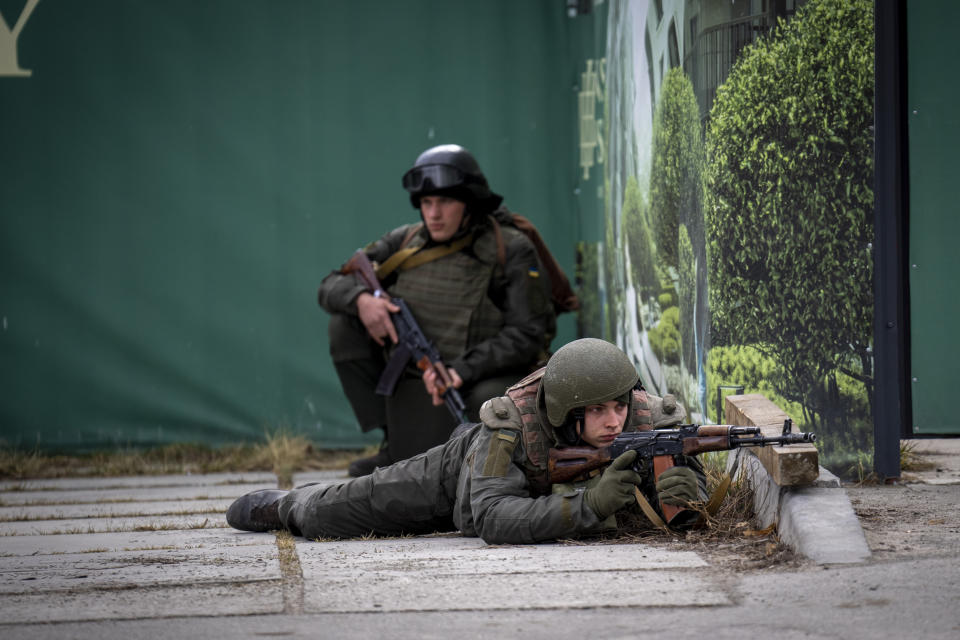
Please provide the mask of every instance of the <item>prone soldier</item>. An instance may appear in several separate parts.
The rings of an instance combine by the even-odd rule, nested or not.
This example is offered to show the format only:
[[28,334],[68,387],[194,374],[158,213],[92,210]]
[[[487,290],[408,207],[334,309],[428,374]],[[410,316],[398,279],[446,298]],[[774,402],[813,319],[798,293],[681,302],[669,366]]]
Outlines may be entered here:
[[464,536],[478,536],[488,543],[531,543],[598,533],[616,526],[615,512],[635,504],[636,489],[644,486],[663,504],[684,505],[706,499],[706,483],[701,465],[694,457],[662,473],[656,481],[632,469],[637,452],[625,452],[592,479],[561,485],[551,485],[548,472],[548,450],[560,446],[589,446],[599,448],[609,445],[622,431],[650,430],[656,417],[660,427],[681,422],[685,414],[681,406],[666,414],[660,398],[645,393],[632,362],[620,348],[602,340],[587,338],[571,342],[558,350],[545,366],[507,389],[506,395],[487,400],[480,409],[480,423],[461,425],[446,443],[362,477],[327,486],[314,483],[290,491],[260,490],[237,499],[227,511],[227,522],[234,528],[250,531],[284,529],[307,538],[347,538],[372,534],[390,536],[459,530]]

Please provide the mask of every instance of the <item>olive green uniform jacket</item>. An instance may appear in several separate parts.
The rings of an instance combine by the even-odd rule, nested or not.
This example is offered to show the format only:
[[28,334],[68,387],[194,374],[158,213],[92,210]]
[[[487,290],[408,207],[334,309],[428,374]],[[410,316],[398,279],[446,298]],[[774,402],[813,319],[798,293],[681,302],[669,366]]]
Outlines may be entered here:
[[[371,534],[390,536],[459,530],[464,536],[478,536],[488,543],[532,543],[596,533],[608,528],[583,500],[583,492],[575,489],[544,495],[535,489],[525,470],[527,461],[520,426],[506,427],[503,421],[493,421],[498,426],[482,423],[458,430],[450,440],[421,454],[375,471],[370,475],[331,486],[312,485],[293,490],[280,503],[280,518],[291,532],[311,539],[353,537]],[[698,464],[695,468],[703,484],[702,471]],[[480,415],[487,415],[486,404]],[[505,397],[497,401],[513,402]]]

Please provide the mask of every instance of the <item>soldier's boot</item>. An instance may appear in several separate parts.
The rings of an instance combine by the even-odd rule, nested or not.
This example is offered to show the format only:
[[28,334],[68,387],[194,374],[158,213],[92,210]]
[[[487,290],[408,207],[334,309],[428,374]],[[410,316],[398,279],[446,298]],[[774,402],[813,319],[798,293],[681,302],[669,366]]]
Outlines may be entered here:
[[280,501],[289,492],[282,490],[264,489],[249,493],[235,500],[228,509],[226,515],[227,523],[233,528],[246,531],[262,532],[281,529],[285,528],[280,520],[278,509]]
[[384,442],[378,452],[374,455],[358,459],[351,462],[348,467],[348,475],[355,478],[371,474],[377,467],[386,467],[393,463],[386,442]]

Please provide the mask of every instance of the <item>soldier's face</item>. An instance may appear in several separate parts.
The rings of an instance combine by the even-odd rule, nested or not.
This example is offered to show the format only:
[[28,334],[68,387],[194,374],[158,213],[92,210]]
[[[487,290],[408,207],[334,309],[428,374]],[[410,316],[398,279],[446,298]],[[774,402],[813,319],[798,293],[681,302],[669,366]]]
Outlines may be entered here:
[[588,405],[585,409],[584,422],[581,435],[583,441],[597,448],[609,446],[616,437],[621,433],[626,420],[628,407],[625,403],[616,400],[612,400],[601,404]]
[[432,240],[436,242],[445,242],[451,239],[464,223],[465,203],[450,197],[437,195],[422,196],[419,203],[424,222]]

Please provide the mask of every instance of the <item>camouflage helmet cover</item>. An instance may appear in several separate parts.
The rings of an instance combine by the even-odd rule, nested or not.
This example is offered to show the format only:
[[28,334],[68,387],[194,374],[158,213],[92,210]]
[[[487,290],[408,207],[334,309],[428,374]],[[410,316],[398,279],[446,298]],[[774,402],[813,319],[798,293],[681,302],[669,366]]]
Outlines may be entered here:
[[568,413],[573,409],[606,402],[618,398],[631,391],[639,380],[638,373],[628,356],[616,346],[603,340],[592,338],[584,338],[568,343],[556,351],[547,363],[540,389],[546,409],[548,420],[552,426],[559,427],[565,423]]

